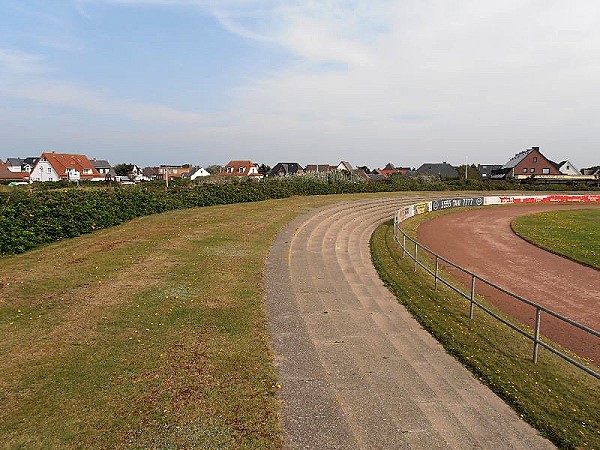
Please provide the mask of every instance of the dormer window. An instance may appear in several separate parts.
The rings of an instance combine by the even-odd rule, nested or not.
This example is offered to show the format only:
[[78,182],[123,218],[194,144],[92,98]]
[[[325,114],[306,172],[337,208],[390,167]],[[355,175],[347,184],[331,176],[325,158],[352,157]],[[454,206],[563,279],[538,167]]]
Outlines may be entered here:
[[238,171],[241,173],[243,173],[245,170],[245,168],[243,167],[239,167]]
[[84,168],[83,171],[84,174],[91,174],[92,172],[92,170],[88,168]]

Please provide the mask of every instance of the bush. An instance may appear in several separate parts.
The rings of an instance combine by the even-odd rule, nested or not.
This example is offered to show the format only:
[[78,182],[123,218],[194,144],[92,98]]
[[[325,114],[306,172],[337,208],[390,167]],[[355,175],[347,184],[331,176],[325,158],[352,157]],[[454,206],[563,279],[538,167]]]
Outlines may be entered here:
[[284,198],[296,195],[319,195],[353,193],[422,190],[492,190],[523,188],[513,183],[488,183],[475,180],[441,180],[429,177],[396,177],[380,182],[366,181],[349,173],[333,172],[282,178],[267,178],[260,181],[249,179],[244,180],[222,177],[212,177],[202,182],[182,182],[172,183],[167,191],[163,182],[151,182],[140,185],[107,187],[103,184],[87,185],[77,188],[70,184],[39,183],[22,188],[14,188],[7,192],[0,192],[0,254],[4,255],[24,252],[39,245],[113,226],[133,218],[178,209]]

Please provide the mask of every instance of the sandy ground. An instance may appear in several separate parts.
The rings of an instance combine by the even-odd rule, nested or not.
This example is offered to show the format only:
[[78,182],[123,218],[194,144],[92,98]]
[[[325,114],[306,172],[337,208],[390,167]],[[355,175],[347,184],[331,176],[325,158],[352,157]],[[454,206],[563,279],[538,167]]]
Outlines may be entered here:
[[[597,206],[537,204],[533,205],[493,207],[444,215],[424,223],[419,227],[418,236],[421,243],[458,264],[530,300],[595,329],[600,329],[600,271],[577,263],[543,250],[525,241],[512,232],[510,225],[512,220],[520,216],[548,210],[571,209]],[[579,354],[600,364],[600,340],[542,312],[541,330],[542,334]],[[527,324],[533,327],[535,315],[535,309],[493,289],[485,287],[479,284],[476,292],[483,294],[496,306]]]

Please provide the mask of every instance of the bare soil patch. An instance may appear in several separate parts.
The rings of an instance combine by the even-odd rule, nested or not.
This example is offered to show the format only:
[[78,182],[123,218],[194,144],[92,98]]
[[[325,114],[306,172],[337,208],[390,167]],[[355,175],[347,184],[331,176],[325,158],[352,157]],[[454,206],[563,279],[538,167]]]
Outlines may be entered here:
[[[530,300],[595,329],[600,327],[599,307],[600,303],[600,271],[540,249],[515,235],[510,226],[512,219],[523,215],[549,210],[587,208],[591,205],[527,205],[523,206],[495,207],[443,215],[422,224],[418,230],[418,237],[421,243],[462,266]],[[596,338],[543,314],[541,330],[542,334],[582,356],[596,362],[600,361],[600,345]],[[497,307],[528,325],[533,327],[535,315],[534,309],[492,289],[478,286],[478,292],[484,295]]]

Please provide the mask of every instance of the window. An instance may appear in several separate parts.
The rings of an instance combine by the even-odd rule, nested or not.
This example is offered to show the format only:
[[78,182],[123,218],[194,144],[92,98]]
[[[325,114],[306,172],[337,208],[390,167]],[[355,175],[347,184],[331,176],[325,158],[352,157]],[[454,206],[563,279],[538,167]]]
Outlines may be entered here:
[[88,168],[84,168],[83,171],[84,174],[91,174],[92,172],[92,170]]
[[533,160],[534,163],[537,162],[538,159],[536,155],[535,157],[534,155]]
[[226,168],[228,173],[232,173],[233,171],[233,167],[230,167],[230,166]]
[[243,173],[245,170],[245,168],[243,167],[239,167],[238,171],[241,173]]
[[530,173],[534,173],[535,172],[535,168],[530,168]]
[[523,168],[523,173],[527,173],[528,169],[527,168]]
[[548,168],[543,168],[542,171],[543,174],[548,174],[550,173],[550,169]]
[[47,173],[51,173],[52,171],[51,167],[48,167],[47,169]]

